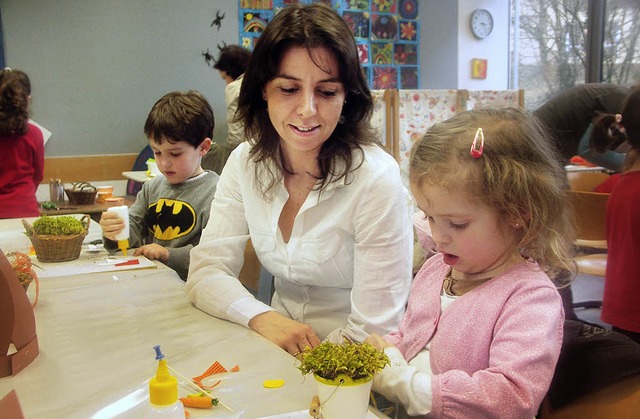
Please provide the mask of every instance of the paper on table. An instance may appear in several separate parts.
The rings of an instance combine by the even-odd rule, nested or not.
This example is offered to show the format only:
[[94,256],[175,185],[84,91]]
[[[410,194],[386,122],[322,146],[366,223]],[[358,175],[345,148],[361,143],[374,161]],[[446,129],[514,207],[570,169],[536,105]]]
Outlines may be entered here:
[[[35,270],[39,278],[74,275],[92,273],[142,269],[157,268],[157,265],[144,256],[126,257],[119,256],[107,258],[103,256],[94,258],[82,258],[71,261],[65,262],[47,263],[37,262],[38,267],[43,268]],[[135,264],[130,263],[135,260],[139,262]]]

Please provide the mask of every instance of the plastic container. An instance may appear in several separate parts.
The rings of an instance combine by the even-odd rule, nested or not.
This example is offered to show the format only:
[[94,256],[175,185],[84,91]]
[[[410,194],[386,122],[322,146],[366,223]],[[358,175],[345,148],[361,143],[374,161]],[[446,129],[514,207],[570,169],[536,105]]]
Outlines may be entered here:
[[123,253],[126,257],[126,251],[129,247],[129,242],[128,242],[130,231],[130,227],[128,213],[128,206],[124,205],[107,208],[107,211],[115,213],[124,220],[125,227],[115,238],[118,242],[118,247]]
[[104,203],[109,198],[113,196],[113,186],[98,186],[97,189],[96,202],[100,203]]
[[147,161],[148,175],[152,177],[159,176],[163,176],[162,172],[159,169],[155,160],[156,159],[148,159]]
[[149,395],[150,405],[145,418],[148,419],[185,419],[185,412],[184,407],[178,396],[178,383],[176,378],[170,375],[167,363],[158,345],[154,347],[158,364],[155,377],[151,378],[149,382]]
[[317,385],[318,394],[321,405],[322,419],[339,419],[343,418],[358,419],[365,419],[368,414],[368,406],[373,380],[363,381],[354,381],[348,378],[344,378],[344,382],[338,386],[334,383],[314,375]]

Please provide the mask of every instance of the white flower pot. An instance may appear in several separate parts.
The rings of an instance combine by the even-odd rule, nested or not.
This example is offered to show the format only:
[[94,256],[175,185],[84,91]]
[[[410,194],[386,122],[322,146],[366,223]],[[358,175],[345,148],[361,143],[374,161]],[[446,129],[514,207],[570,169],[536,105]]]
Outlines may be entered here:
[[[340,376],[335,380],[327,380],[314,375],[317,383],[321,414],[323,419],[340,419],[344,418],[357,419],[362,419],[367,418],[370,393],[372,385],[372,378],[367,381],[363,380],[353,380],[346,376]],[[340,380],[344,381],[340,385]]]

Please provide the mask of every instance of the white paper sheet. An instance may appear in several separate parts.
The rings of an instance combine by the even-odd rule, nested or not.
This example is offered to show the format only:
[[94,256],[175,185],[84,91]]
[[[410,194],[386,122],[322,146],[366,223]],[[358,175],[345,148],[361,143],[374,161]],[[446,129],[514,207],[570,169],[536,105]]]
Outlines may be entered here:
[[[111,272],[142,269],[157,268],[157,265],[143,256],[131,256],[127,257],[121,256],[107,258],[106,252],[101,252],[100,254],[92,256],[83,251],[80,258],[72,261],[51,263],[43,263],[34,259],[34,263],[38,265],[35,270],[39,278],[57,277],[100,272]],[[118,266],[118,264],[136,259],[138,263],[134,265],[124,265]]]
[[52,134],[52,133],[41,125],[31,119],[29,119],[29,123],[30,123],[38,127],[41,131],[43,135],[44,142],[45,146],[47,142],[48,141]]

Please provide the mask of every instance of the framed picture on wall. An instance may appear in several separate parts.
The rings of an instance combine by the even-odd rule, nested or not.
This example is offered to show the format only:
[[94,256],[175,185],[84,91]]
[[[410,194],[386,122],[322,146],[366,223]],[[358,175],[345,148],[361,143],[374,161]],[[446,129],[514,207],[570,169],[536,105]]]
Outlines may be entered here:
[[239,0],[239,44],[251,50],[265,27],[277,12],[290,3],[324,3],[335,9],[343,18],[351,30],[356,40],[360,60],[368,80],[371,89],[419,89],[419,36],[418,1],[414,0]]

